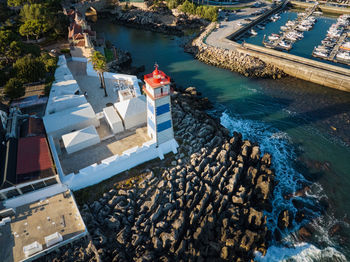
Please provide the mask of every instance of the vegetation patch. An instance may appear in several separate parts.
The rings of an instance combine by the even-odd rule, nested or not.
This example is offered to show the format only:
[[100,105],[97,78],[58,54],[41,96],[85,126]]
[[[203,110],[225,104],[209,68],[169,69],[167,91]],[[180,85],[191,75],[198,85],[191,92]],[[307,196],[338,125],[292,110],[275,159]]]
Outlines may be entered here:
[[218,7],[211,6],[197,5],[186,0],[183,4],[179,6],[179,10],[187,14],[196,15],[201,17],[202,18],[212,21],[212,22],[217,21],[218,17]]
[[[2,24],[0,28],[0,86],[4,87],[3,92],[7,98],[12,99],[21,97],[25,92],[25,85],[38,82],[47,84],[48,91],[53,81],[53,75],[56,68],[57,58],[50,56],[46,51],[42,51],[37,42],[40,38],[45,38],[48,42],[67,35],[68,18],[63,14],[61,5],[59,0],[38,0],[34,1],[16,0],[8,0],[6,4],[0,3],[0,21]],[[8,7],[15,7],[15,12]]]
[[107,48],[104,48],[105,58],[106,56],[107,63],[113,61],[114,59],[114,55],[112,50]]

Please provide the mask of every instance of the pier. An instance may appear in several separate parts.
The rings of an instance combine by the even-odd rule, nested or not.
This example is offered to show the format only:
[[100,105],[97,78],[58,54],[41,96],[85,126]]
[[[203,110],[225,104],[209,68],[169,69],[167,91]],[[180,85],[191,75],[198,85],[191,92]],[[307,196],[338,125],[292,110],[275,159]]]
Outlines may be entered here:
[[344,41],[347,36],[347,32],[343,32],[343,33],[339,39],[337,43],[331,52],[329,56],[328,60],[333,61],[336,55],[337,54],[340,47]]
[[297,18],[297,23],[294,24],[290,29],[285,31],[282,35],[282,36],[272,42],[269,42],[265,41],[265,37],[264,35],[263,43],[266,47],[279,50],[284,50],[288,51],[292,48],[292,44],[289,45],[291,46],[285,47],[281,46],[280,44],[285,41],[287,35],[291,32],[296,30],[296,29],[300,24],[300,22],[310,17],[315,11],[318,5],[318,3],[317,3],[311,8],[310,8],[304,16],[300,17]]

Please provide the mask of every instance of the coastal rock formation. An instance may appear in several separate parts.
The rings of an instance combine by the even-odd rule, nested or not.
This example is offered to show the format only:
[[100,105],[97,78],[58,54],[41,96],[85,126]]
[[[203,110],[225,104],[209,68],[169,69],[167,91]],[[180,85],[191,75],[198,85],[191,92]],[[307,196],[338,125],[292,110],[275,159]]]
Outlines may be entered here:
[[247,77],[272,78],[280,78],[286,74],[274,65],[268,64],[257,58],[246,54],[241,53],[235,50],[229,50],[208,45],[204,41],[207,35],[215,28],[215,24],[211,23],[201,35],[190,43],[185,46],[185,51],[194,54],[197,59],[205,63],[222,68],[237,72]]
[[[234,132],[233,136],[214,119],[202,111],[208,107],[208,101],[197,96],[196,88],[188,88],[183,93],[175,92],[172,97],[172,108],[175,137],[180,145],[178,154],[162,161],[159,160],[158,168],[146,169],[142,172],[141,178],[127,188],[114,188],[92,203],[83,204],[80,210],[98,254],[94,259],[104,261],[251,261],[254,251],[265,252],[272,234],[267,227],[264,212],[270,205],[274,184],[274,172],[270,169],[271,157],[268,153],[261,156],[259,146],[247,140],[242,140],[242,135]],[[56,261],[67,261],[62,258],[56,253]]]
[[189,16],[183,13],[167,10],[168,12],[145,10],[137,8],[133,8],[127,11],[123,11],[122,9],[117,9],[113,14],[112,18],[115,22],[120,23],[124,25],[131,26],[157,32],[174,35],[182,35],[186,29],[198,28],[204,25],[208,25],[208,22],[195,16]]

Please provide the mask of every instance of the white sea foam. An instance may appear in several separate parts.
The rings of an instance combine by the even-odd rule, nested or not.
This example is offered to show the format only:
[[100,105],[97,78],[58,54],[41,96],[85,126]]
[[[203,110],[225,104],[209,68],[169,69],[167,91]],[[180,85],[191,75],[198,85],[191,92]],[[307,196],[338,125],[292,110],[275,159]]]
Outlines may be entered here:
[[259,252],[254,253],[256,254],[255,260],[259,262],[275,262],[279,261],[297,262],[318,262],[322,261],[337,262],[345,262],[347,261],[345,256],[335,249],[331,247],[328,247],[324,249],[320,249],[311,244],[305,243],[300,243],[291,247],[281,247],[273,246],[269,247],[265,256],[264,256]]
[[224,112],[221,117],[221,124],[227,128],[232,132],[235,131],[239,132],[243,135],[243,139],[248,139],[253,142],[258,142],[262,153],[269,152],[272,156],[272,161],[275,172],[276,178],[279,182],[278,186],[274,190],[273,210],[271,214],[268,214],[268,227],[273,231],[277,225],[277,220],[280,210],[287,209],[292,211],[296,211],[290,200],[285,199],[283,196],[293,193],[300,189],[300,184],[306,181],[300,173],[296,172],[292,165],[293,160],[295,160],[296,156],[294,151],[290,145],[291,140],[287,133],[279,131],[264,123],[230,116],[227,112]]
[[[277,226],[277,222],[278,216],[282,209],[287,209],[295,213],[297,211],[290,199],[283,198],[286,195],[292,194],[299,190],[302,184],[309,183],[302,175],[294,169],[293,163],[296,159],[296,155],[293,149],[291,138],[284,132],[279,131],[265,123],[251,120],[243,119],[239,117],[230,115],[225,111],[220,118],[221,124],[230,130],[239,132],[243,135],[243,139],[249,139],[250,141],[259,143],[260,148],[262,153],[269,152],[272,156],[272,164],[275,171],[275,175],[278,185],[274,190],[274,198],[272,202],[273,209],[271,213],[266,213],[267,217],[267,225],[270,230],[274,231]],[[291,248],[274,246],[275,242],[273,242],[265,257],[263,257],[257,253],[257,261],[300,261],[304,262],[313,261],[346,261],[345,256],[335,249],[330,247],[320,250],[313,245],[304,243],[300,244],[295,244],[295,233],[298,229],[298,225],[294,224],[293,228],[283,236],[283,244]],[[313,207],[321,195],[325,196],[321,185],[317,183],[313,183],[311,192],[307,192],[307,197],[297,197],[298,200],[305,203],[304,210],[311,214],[309,221],[322,236],[319,240],[327,245],[334,246],[328,235],[328,230],[331,225],[324,225],[324,216],[314,208],[310,211],[306,206]],[[326,221],[332,221],[328,216]]]

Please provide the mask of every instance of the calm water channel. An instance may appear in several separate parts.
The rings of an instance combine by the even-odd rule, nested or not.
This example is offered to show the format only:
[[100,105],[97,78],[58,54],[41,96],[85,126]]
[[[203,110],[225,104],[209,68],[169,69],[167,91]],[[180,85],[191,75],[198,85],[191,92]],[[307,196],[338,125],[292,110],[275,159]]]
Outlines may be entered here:
[[[327,258],[345,261],[350,258],[350,147],[350,94],[291,78],[280,80],[256,80],[244,77],[232,72],[206,65],[196,60],[179,46],[183,39],[125,27],[99,20],[93,27],[101,33],[117,47],[131,52],[134,66],[145,65],[147,73],[152,71],[155,61],[159,64],[161,69],[176,80],[177,84],[185,87],[195,86],[216,105],[212,113],[221,118],[222,124],[231,130],[241,132],[245,138],[260,143],[262,151],[272,153],[274,166],[279,183],[275,190],[274,207],[272,213],[267,214],[270,228],[274,229],[279,212],[284,208],[296,211],[295,205],[301,204],[307,217],[304,221],[314,233],[313,239],[308,243],[296,244],[293,235],[301,225],[296,225],[284,238],[284,246],[273,245],[265,258],[260,258],[261,261],[278,261],[292,256],[298,260],[308,256],[313,261],[323,261]],[[286,197],[306,186],[310,187],[305,197]],[[337,224],[342,229],[331,235],[329,230]]]

